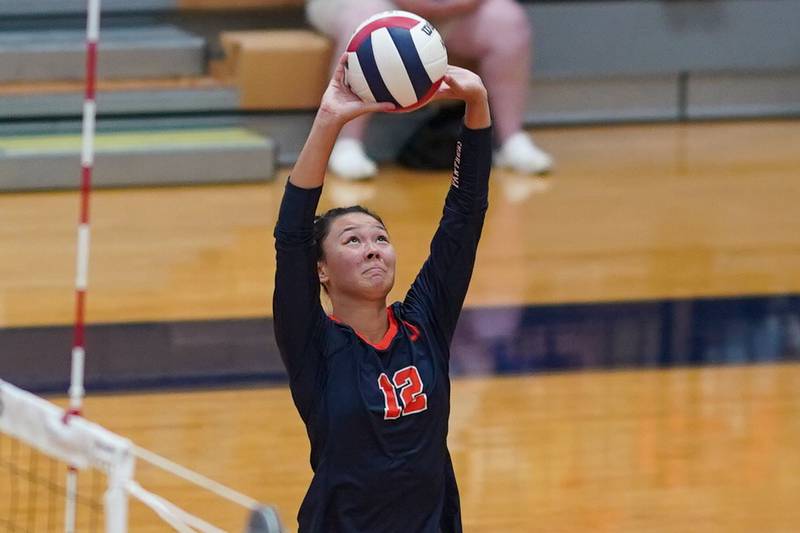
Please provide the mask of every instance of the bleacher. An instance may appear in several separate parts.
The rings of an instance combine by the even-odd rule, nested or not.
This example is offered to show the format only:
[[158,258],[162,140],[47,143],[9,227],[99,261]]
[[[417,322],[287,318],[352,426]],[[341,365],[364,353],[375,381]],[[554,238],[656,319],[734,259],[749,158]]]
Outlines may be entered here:
[[[796,31],[800,18],[793,0],[730,0],[722,2],[673,2],[660,0],[588,1],[563,0],[526,3],[535,28],[536,62],[527,121],[532,125],[793,115],[800,113],[800,35]],[[253,156],[233,159],[244,168],[221,173],[218,179],[270,179],[277,164],[291,164],[303,140],[314,108],[328,78],[327,66],[333,52],[330,42],[302,24],[302,0],[105,0],[101,35],[98,98],[98,132],[111,136],[133,131],[139,140],[151,132],[195,133],[202,137],[217,129],[225,144],[247,138],[238,149]],[[40,0],[29,2],[0,0],[0,147],[5,146],[21,135],[74,135],[79,132],[83,85],[85,0]],[[101,150],[98,156],[98,182],[117,185],[185,182],[178,168],[213,168],[195,162],[219,156],[209,143],[187,151],[184,140],[171,145],[166,136],[158,146],[162,156],[174,148],[170,166],[176,170],[141,164],[152,152],[143,144],[112,143],[114,156]],[[379,116],[367,147],[381,159],[391,157],[407,132],[429,111],[424,110],[408,116]],[[63,165],[41,166],[25,179],[3,179],[3,188],[62,186]],[[58,155],[65,164],[79,157],[76,146]],[[255,177],[245,161],[269,162]],[[28,151],[45,150],[49,142],[28,142]],[[1,148],[0,160],[21,156]],[[227,133],[234,130],[247,133],[241,137]],[[197,182],[212,179],[198,174]]]
[[[103,0],[102,7],[104,13],[131,13],[164,12],[180,10],[219,10],[297,7],[303,4],[303,0],[132,0]],[[85,0],[36,0],[29,2],[21,2],[17,0],[0,0],[0,16],[22,16],[39,15],[43,16],[64,15],[78,15],[85,12],[86,4]]]
[[[99,186],[147,185],[262,180],[273,177],[277,149],[273,139],[241,124],[236,116],[241,109],[240,92],[233,82],[209,75],[209,45],[207,36],[180,26],[184,17],[191,27],[191,14],[235,5],[244,10],[267,7],[289,7],[293,2],[253,0],[236,2],[139,0],[123,2],[108,0],[103,3],[103,18],[98,66],[98,135],[96,141],[95,183]],[[24,3],[0,0],[0,190],[31,190],[75,187],[80,149],[80,129],[85,73],[85,1],[39,1]]]

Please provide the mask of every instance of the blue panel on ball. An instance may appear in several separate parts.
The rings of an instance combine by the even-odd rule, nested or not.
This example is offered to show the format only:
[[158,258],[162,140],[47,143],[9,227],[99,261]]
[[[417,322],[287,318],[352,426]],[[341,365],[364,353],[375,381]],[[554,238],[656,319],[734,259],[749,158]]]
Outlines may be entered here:
[[390,102],[395,104],[398,108],[402,107],[394,98],[386,86],[377,67],[372,46],[372,39],[370,35],[358,48],[356,52],[362,71],[372,93],[376,100],[380,102]]
[[433,83],[423,65],[418,53],[412,37],[410,31],[404,28],[394,27],[386,28],[399,52],[404,65],[415,92],[417,99],[421,99],[427,92]]

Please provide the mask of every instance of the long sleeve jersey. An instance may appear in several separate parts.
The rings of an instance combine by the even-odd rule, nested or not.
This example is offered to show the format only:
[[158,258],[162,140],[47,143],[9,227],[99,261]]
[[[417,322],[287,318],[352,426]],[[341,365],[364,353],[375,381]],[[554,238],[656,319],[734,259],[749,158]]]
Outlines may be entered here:
[[310,440],[313,479],[297,516],[300,533],[448,533],[461,531],[460,505],[454,471],[446,443],[450,408],[449,346],[469,284],[488,202],[488,181],[491,165],[491,128],[474,130],[464,127],[456,146],[454,170],[441,221],[431,243],[429,255],[403,301],[388,307],[389,329],[381,342],[372,345],[346,324],[326,315],[321,305],[312,224],[322,188],[303,189],[287,183],[275,231],[277,264],[274,304],[274,323],[276,340],[289,376],[291,393]]

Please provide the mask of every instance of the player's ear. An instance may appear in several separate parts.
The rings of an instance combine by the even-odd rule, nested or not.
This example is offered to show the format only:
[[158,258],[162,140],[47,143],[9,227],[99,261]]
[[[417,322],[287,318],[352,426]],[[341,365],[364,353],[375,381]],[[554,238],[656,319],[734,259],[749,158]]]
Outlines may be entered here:
[[326,265],[324,261],[317,261],[317,271],[320,283],[324,286],[329,280],[329,278]]

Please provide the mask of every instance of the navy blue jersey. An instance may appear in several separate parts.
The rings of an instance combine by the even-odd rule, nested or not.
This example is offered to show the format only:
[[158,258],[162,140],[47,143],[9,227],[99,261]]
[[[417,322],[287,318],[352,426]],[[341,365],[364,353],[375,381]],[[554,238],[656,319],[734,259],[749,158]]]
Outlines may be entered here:
[[393,303],[388,310],[390,329],[379,344],[371,344],[348,326],[325,314],[321,305],[312,228],[321,188],[303,189],[287,183],[276,228],[277,272],[273,307],[276,340],[289,376],[291,392],[310,439],[313,479],[298,514],[300,533],[437,533],[461,532],[460,503],[452,465],[446,443],[450,408],[449,346],[470,280],[488,201],[488,179],[491,166],[491,128],[472,130],[464,127],[456,148],[453,176],[439,227],[431,243],[430,254],[403,302]]

